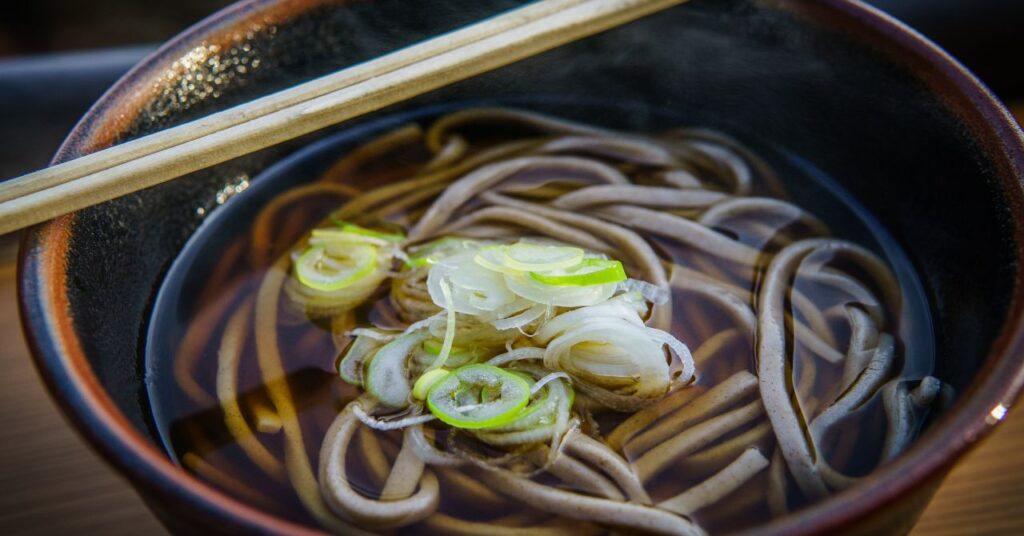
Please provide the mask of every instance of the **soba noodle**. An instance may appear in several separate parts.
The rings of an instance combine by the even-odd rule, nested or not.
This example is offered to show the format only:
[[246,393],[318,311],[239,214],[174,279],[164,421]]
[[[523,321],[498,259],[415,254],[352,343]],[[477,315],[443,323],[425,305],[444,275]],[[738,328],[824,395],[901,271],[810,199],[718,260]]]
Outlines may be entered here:
[[[948,399],[948,388],[933,377],[904,377],[899,326],[901,287],[886,264],[864,247],[833,237],[818,217],[784,200],[781,185],[768,165],[736,141],[715,132],[689,129],[646,138],[513,109],[471,109],[440,117],[427,127],[407,126],[368,142],[333,165],[322,180],[281,194],[261,210],[244,247],[223,260],[211,285],[223,285],[241,262],[266,271],[257,289],[237,284],[239,298],[217,297],[211,316],[227,319],[220,328],[199,317],[179,349],[175,375],[182,391],[198,404],[220,403],[224,427],[241,455],[216,466],[189,453],[188,467],[249,497],[268,498],[243,484],[248,465],[293,488],[296,499],[324,529],[348,533],[409,528],[447,534],[590,534],[623,529],[665,534],[701,534],[737,518],[764,519],[851,485],[869,469],[906,449],[933,403]],[[329,428],[300,417],[306,392],[289,384],[290,361],[322,349],[327,331],[344,358],[333,394],[337,408]],[[849,423],[878,414],[885,430],[874,448]],[[218,347],[214,386],[194,375],[203,347]],[[302,207],[313,202],[335,207],[330,218],[317,222]],[[258,375],[259,391],[239,393],[244,370]],[[285,343],[281,332],[310,329],[299,343]]]

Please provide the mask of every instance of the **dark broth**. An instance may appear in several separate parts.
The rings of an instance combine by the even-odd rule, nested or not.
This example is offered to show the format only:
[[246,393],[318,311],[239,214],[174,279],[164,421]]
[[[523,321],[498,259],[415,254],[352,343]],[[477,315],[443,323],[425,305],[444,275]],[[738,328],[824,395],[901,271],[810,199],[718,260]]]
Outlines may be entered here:
[[[399,181],[413,174],[433,156],[421,143],[407,143],[366,165],[352,166],[344,157],[362,142],[408,124],[409,117],[384,119],[320,141],[266,171],[238,198],[212,212],[173,265],[156,303],[147,345],[147,381],[155,423],[171,455],[201,479],[267,512],[316,527],[288,480],[278,481],[259,470],[233,440],[216,397],[218,350],[232,312],[251,303],[270,264],[348,198]],[[786,151],[757,148],[777,172],[778,184],[756,175],[751,195],[788,199],[823,221],[835,237],[851,240],[877,253],[895,274],[901,291],[897,310],[887,311],[899,356],[893,376],[920,378],[932,372],[934,350],[928,307],[911,264],[892,237],[854,200],[822,172]],[[334,418],[360,391],[337,378],[339,349],[329,322],[314,322],[283,308],[278,333],[287,382],[295,399],[307,452],[315,470],[322,438]],[[860,476],[875,468],[881,451],[886,420],[877,395],[834,428],[823,438],[822,455],[847,475]],[[694,518],[708,532],[719,533],[757,525],[773,517],[765,497],[770,471],[762,471],[748,484],[722,501],[698,511]],[[672,334],[696,351],[708,335],[727,328],[733,320],[709,299],[676,288]],[[802,403],[814,405],[834,391],[843,374],[843,366],[829,364],[790,336],[791,375]],[[274,413],[258,367],[251,329],[243,339],[237,389],[244,417],[255,427],[263,407]],[[757,373],[753,341],[743,336],[728,338],[713,360],[698,366],[699,386],[712,387],[742,369]],[[646,487],[655,503],[699,483],[715,472],[689,457],[651,480]],[[741,268],[664,237],[644,234],[662,256],[684,266],[730,273]],[[440,512],[475,522],[531,511],[529,506],[508,506],[506,511],[487,510],[470,497],[441,493]],[[396,324],[386,305],[386,286],[357,311],[357,324]],[[338,185],[285,206],[272,218],[259,219],[260,211],[297,188],[306,188],[320,180]],[[733,432],[729,438],[745,434],[771,458],[773,440],[762,418]],[[833,288],[800,279],[794,289],[816,304],[842,301]],[[743,243],[773,252],[779,248],[724,220],[715,229]],[[381,486],[358,464],[349,464],[352,487],[374,498]],[[283,433],[257,433],[259,441],[278,460],[284,459]],[[605,411],[584,427],[611,430],[628,415]],[[401,431],[381,433],[384,455],[393,457],[401,440]],[[798,237],[808,232],[799,222],[770,222]],[[837,340],[850,336],[844,323],[834,318],[826,319]],[[808,501],[790,488],[790,510]],[[397,532],[421,533],[425,526],[416,523]],[[396,211],[390,219],[400,225],[409,211]],[[421,112],[413,120],[428,125],[431,112]],[[515,138],[520,132],[500,131],[499,137]],[[496,132],[484,130],[473,138],[478,141]],[[753,275],[750,290],[756,294],[759,278]],[[805,323],[808,319],[798,310],[791,317]],[[550,179],[541,174],[531,180]],[[459,210],[474,211],[472,204]]]

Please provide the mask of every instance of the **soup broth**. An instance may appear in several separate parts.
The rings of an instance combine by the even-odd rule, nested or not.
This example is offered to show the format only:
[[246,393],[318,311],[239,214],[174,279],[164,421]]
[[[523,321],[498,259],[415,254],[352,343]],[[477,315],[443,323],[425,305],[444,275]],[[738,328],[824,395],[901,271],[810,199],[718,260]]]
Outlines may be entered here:
[[953,395],[931,372],[934,352],[928,310],[913,270],[894,240],[849,196],[809,164],[780,150],[751,150],[725,134],[691,127],[636,135],[520,110],[476,108],[404,122],[391,119],[303,152],[254,181],[254,186],[212,213],[173,267],[156,305],[147,346],[148,386],[156,424],[172,456],[200,479],[266,512],[330,531],[462,534],[496,532],[608,533],[620,529],[682,534],[719,533],[756,526],[839,491],[904,450],[928,418]]

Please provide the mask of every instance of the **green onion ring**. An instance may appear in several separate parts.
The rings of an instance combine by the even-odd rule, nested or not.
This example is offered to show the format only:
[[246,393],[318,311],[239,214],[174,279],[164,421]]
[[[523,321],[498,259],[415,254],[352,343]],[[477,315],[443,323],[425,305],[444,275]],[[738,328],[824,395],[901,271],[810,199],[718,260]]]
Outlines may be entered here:
[[526,406],[531,398],[530,383],[521,376],[490,365],[474,364],[461,367],[434,384],[430,389],[426,398],[428,409],[440,420],[454,427],[465,429],[481,429],[499,427],[514,421]]
[[627,279],[622,263],[618,260],[590,258],[582,261],[578,266],[561,270],[553,270],[542,272],[530,272],[530,277],[537,281],[548,285],[559,286],[590,286],[621,282]]

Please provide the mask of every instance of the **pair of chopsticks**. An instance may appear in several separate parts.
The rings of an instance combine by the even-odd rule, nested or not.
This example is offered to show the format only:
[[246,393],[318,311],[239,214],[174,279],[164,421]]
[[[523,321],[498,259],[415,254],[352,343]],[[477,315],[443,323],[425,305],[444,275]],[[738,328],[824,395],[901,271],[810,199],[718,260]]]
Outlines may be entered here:
[[0,188],[0,235],[176,178],[353,118],[629,22],[687,0],[539,0],[525,6],[343,70],[176,127],[165,130],[1,183]]

